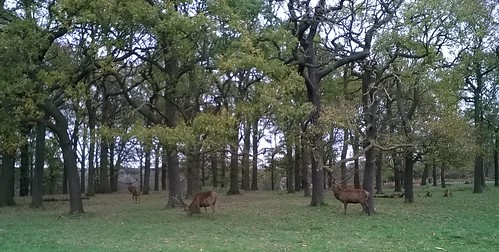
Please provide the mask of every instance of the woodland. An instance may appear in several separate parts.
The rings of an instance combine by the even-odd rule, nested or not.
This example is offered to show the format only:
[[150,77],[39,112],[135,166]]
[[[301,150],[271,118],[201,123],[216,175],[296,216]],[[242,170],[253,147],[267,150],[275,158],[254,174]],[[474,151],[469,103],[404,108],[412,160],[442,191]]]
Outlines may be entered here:
[[275,190],[283,177],[286,192],[305,194],[309,206],[323,206],[329,188],[336,182],[369,191],[367,207],[375,214],[375,195],[400,191],[405,203],[412,204],[417,198],[414,183],[446,186],[446,179],[460,179],[471,184],[474,197],[481,198],[490,178],[499,187],[499,40],[498,36],[499,2],[492,0],[333,0],[204,0],[179,1],[141,0],[0,0],[0,207],[16,205],[17,197],[30,197],[30,208],[44,208],[44,194],[68,194],[69,214],[85,214],[84,198],[115,192],[124,187],[119,178],[128,172],[140,175],[141,194],[164,190],[163,206],[174,208],[204,189],[219,188],[225,196],[262,189],[263,182],[270,183]]

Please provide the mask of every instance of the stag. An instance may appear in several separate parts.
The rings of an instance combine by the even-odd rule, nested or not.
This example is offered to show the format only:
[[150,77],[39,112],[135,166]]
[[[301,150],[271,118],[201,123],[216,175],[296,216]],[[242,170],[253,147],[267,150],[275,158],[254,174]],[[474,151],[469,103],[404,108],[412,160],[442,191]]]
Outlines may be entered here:
[[367,202],[368,199],[370,194],[366,190],[360,189],[343,189],[336,184],[334,182],[335,178],[333,181],[333,186],[332,188],[334,195],[335,198],[340,201],[344,204],[344,213],[346,216],[346,212],[348,203],[356,204],[360,204],[364,210],[361,212],[361,216],[365,211],[370,217],[370,211]]
[[184,211],[187,211],[188,215],[190,216],[195,213],[201,213],[200,207],[204,207],[205,210],[205,214],[207,214],[207,207],[211,207],[212,211],[211,218],[214,219],[215,208],[217,197],[217,193],[213,191],[207,191],[203,192],[197,192],[189,206],[185,206],[187,205],[181,203],[178,199],[174,198],[179,203],[184,206]]
[[127,187],[129,191],[132,195],[132,199],[134,203],[140,203],[140,191],[137,187],[133,186],[133,183],[137,181],[128,181],[125,183],[129,186]]

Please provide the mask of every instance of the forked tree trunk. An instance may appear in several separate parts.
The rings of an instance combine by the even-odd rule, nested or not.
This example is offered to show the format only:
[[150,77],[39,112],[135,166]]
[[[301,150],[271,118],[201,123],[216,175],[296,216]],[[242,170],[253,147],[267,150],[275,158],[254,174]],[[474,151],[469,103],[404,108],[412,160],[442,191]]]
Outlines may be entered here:
[[412,150],[406,150],[405,157],[405,174],[404,172],[405,178],[405,184],[404,189],[405,187],[404,196],[405,194],[404,202],[406,203],[410,203],[414,202],[413,180],[413,171],[415,160],[414,162],[413,154]]
[[[357,157],[354,161],[354,171],[353,169],[354,176],[353,174],[354,182],[354,188],[359,189],[361,189],[360,179],[359,168],[359,160]],[[353,133],[356,135],[352,135],[353,145],[353,153],[356,157],[359,152],[359,138],[357,133]]]
[[392,157],[394,165],[394,178],[395,186],[394,191],[397,192],[401,192],[402,190],[402,178],[401,167],[402,165],[399,156],[394,152],[393,151]]
[[155,157],[154,166],[155,170],[154,177],[154,191],[158,191],[159,189],[159,176],[161,168],[160,169],[159,161],[161,153],[161,149],[160,149],[159,145],[157,145],[155,151]]
[[[20,164],[19,191],[19,196],[21,197],[30,195],[29,194],[29,188],[30,184],[29,177],[29,149],[28,142],[27,139],[23,145],[22,145],[21,149]],[[29,133],[29,131],[23,130],[23,133],[26,137]]]

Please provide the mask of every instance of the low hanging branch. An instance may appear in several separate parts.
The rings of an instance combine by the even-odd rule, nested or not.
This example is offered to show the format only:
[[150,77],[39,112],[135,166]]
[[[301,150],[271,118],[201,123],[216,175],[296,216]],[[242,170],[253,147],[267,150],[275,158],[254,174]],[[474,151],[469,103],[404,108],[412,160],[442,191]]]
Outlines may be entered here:
[[417,145],[411,144],[400,144],[388,147],[384,147],[380,145],[376,144],[374,140],[370,140],[368,146],[358,153],[350,158],[342,159],[329,166],[323,166],[323,169],[329,172],[333,172],[333,166],[336,166],[340,164],[348,162],[353,161],[364,155],[367,151],[374,147],[383,151],[389,151],[402,148],[413,147],[417,147]]

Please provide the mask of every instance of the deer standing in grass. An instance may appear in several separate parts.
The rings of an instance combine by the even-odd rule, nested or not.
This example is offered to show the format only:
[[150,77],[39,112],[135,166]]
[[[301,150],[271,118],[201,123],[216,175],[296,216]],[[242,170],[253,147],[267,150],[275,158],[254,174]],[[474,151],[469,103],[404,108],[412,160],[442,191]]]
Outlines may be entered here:
[[361,189],[343,189],[333,182],[333,186],[332,188],[334,195],[335,198],[340,201],[344,204],[344,213],[346,216],[346,212],[348,203],[359,204],[362,206],[363,210],[361,214],[362,215],[365,211],[370,217],[370,211],[368,206],[367,205],[367,201],[370,193],[365,190]]
[[132,195],[132,199],[134,203],[140,203],[140,190],[136,187],[132,185],[135,182],[126,182],[128,185],[128,187],[127,187],[129,191]]
[[[212,211],[211,218],[214,219],[215,208],[217,197],[217,193],[213,191],[207,191],[203,192],[197,192],[189,206],[184,205],[185,210],[183,211],[187,211],[189,216],[190,216],[194,213],[199,213],[201,212],[200,208],[204,206],[205,212],[206,215],[207,213],[207,207],[211,207]],[[174,198],[179,202],[178,199]]]

